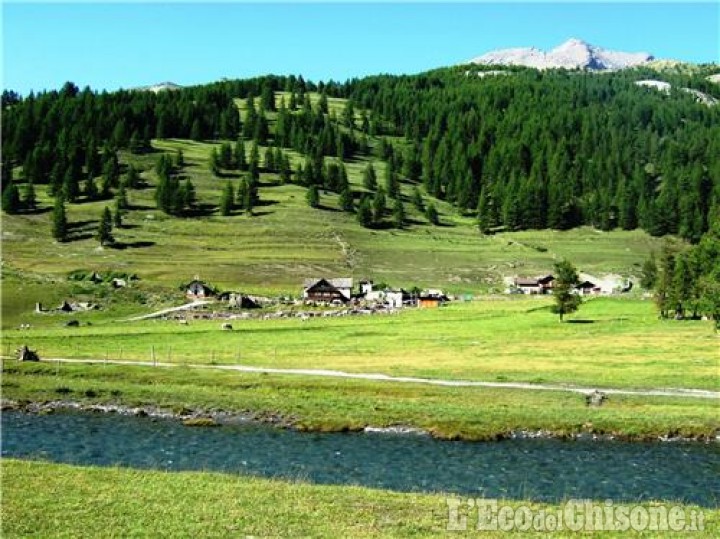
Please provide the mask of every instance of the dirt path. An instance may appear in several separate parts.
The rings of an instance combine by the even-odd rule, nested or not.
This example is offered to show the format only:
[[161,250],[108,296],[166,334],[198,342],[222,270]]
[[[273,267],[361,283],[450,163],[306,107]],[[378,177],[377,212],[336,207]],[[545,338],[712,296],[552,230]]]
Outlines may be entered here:
[[133,366],[150,366],[167,368],[180,367],[199,369],[210,369],[254,373],[327,377],[401,383],[421,384],[452,387],[476,387],[569,392],[583,394],[589,394],[597,389],[605,394],[614,395],[657,396],[688,398],[720,399],[720,392],[698,389],[666,388],[638,389],[606,388],[598,388],[582,386],[551,384],[535,384],[519,382],[491,382],[394,376],[377,373],[354,373],[334,370],[314,369],[291,369],[234,365],[184,364],[177,364],[158,362],[147,362],[116,360],[97,360],[55,358],[42,360],[48,362],[79,363],[85,364],[102,363]]
[[161,310],[151,313],[143,315],[133,317],[122,320],[123,321],[136,321],[148,319],[155,318],[174,312],[177,312],[191,309],[211,303],[210,301],[204,300],[199,300],[178,307],[174,307]]

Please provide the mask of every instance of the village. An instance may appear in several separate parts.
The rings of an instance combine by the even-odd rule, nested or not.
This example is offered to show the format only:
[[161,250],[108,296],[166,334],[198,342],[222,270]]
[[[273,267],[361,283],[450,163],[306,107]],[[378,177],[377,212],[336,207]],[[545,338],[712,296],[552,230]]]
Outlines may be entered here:
[[[272,297],[236,291],[220,290],[196,275],[192,280],[180,287],[186,300],[184,304],[133,317],[127,321],[154,319],[174,320],[184,324],[194,320],[225,320],[298,318],[304,320],[317,317],[337,317],[357,315],[392,315],[409,308],[426,309],[437,309],[453,301],[469,301],[475,298],[471,295],[451,295],[438,288],[427,289],[394,287],[365,278],[356,281],[351,277],[318,277],[305,279],[297,296],[284,296]],[[609,275],[599,278],[582,273],[573,293],[583,296],[612,295],[631,292],[633,282],[618,275]],[[552,294],[555,278],[551,273],[534,277],[508,277],[504,279],[504,295],[520,295],[540,296]],[[56,308],[47,308],[36,302],[35,309],[36,314],[70,314],[103,308],[99,302],[70,300],[65,299]],[[105,275],[92,271],[81,279],[96,285],[105,283],[114,289],[130,287],[137,277]],[[71,320],[64,325],[77,326],[77,321]]]

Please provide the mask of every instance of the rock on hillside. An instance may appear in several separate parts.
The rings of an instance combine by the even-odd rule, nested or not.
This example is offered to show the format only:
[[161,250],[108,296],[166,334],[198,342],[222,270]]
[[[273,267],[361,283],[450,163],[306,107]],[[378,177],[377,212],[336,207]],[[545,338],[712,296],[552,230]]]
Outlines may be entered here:
[[622,69],[646,64],[654,59],[652,55],[644,52],[633,53],[607,50],[587,43],[581,40],[573,38],[548,52],[534,47],[524,48],[514,48],[492,51],[473,59],[470,63],[490,65],[517,65],[543,69],[563,68],[570,69],[585,69],[598,71]]
[[[719,102],[715,97],[691,88],[681,87],[680,90],[693,95],[698,102],[708,106],[713,106],[718,104]],[[669,94],[672,88],[671,84],[663,81],[655,80],[642,80],[634,82],[636,85],[646,87],[653,88],[659,91]]]

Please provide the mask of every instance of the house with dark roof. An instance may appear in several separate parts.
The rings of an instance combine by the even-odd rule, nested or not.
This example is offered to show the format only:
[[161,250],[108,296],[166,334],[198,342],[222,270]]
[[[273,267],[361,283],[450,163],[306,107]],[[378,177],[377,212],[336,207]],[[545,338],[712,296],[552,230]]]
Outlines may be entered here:
[[353,278],[338,278],[332,279],[318,278],[306,279],[303,284],[303,300],[310,302],[329,304],[335,302],[347,303],[352,297]]
[[594,283],[588,280],[586,280],[575,286],[575,292],[581,296],[589,295],[601,294],[601,287]]
[[552,292],[554,277],[553,275],[547,275],[535,278],[529,278],[517,277],[512,281],[515,288],[525,294],[547,294]]
[[186,296],[190,299],[203,299],[216,296],[215,291],[210,286],[203,282],[197,279],[195,279],[189,283],[184,287],[186,291]]

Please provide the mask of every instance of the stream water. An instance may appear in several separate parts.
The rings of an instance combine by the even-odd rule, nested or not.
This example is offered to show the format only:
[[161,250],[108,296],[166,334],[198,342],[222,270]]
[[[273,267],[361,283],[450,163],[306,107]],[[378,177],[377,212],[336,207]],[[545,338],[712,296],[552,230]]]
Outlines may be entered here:
[[402,491],[445,492],[493,498],[527,499],[552,502],[572,498],[612,499],[616,501],[667,500],[717,507],[720,502],[720,446],[715,443],[633,443],[609,441],[564,441],[549,439],[529,439],[494,442],[454,442],[435,440],[427,436],[374,433],[305,433],[258,424],[247,424],[205,428],[185,426],[179,421],[99,413],[57,413],[42,415],[10,411],[2,412],[2,456],[29,459],[42,459],[64,463],[169,470],[206,470],[305,480],[325,484],[352,484]]

